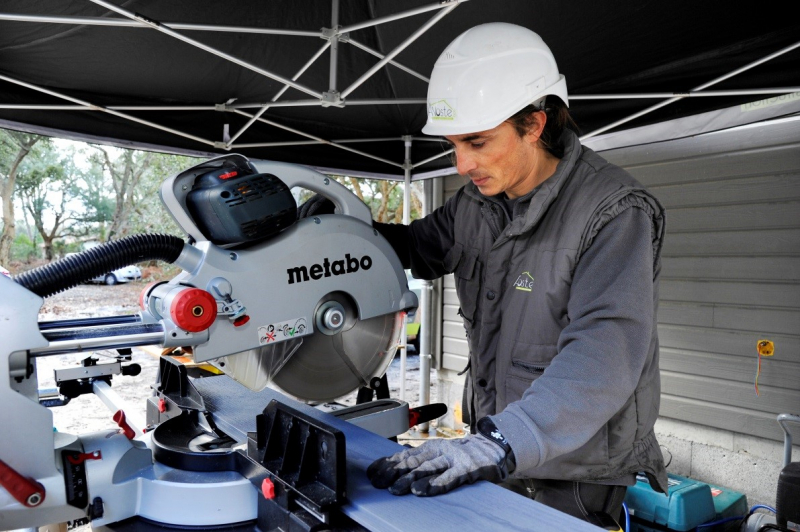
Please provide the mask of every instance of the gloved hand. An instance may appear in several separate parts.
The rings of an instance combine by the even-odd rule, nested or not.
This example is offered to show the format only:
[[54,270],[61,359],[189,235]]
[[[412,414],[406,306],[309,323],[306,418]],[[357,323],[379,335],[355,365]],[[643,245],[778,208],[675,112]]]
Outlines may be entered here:
[[335,210],[335,206],[333,202],[320,194],[315,194],[298,207],[297,216],[298,220],[321,214],[334,214]]
[[463,484],[470,484],[482,479],[497,483],[508,478],[507,452],[501,445],[480,434],[466,436],[460,439],[440,439],[427,441],[418,447],[405,450],[373,462],[367,469],[367,474],[373,486],[380,489],[388,488],[393,495],[402,495],[410,492],[418,496],[433,496],[448,492]]

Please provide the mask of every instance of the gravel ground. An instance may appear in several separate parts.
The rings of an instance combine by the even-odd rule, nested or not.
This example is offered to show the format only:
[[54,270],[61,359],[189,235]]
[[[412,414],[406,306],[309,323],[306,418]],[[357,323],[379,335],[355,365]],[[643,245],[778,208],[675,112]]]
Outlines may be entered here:
[[[131,314],[138,312],[138,296],[147,283],[135,282],[115,286],[97,285],[81,285],[46,299],[40,313],[40,321]],[[144,421],[146,398],[152,394],[151,384],[155,382],[158,366],[158,358],[141,349],[133,348],[131,363],[138,363],[143,370],[136,376],[115,376],[112,381],[112,388],[126,403],[126,413],[130,419]],[[72,400],[68,405],[52,409],[55,427],[58,431],[74,434],[81,434],[115,427],[109,410],[95,395],[87,394]],[[78,365],[90,353],[84,353],[77,355],[61,355],[41,358],[36,362],[40,389],[55,387],[54,370]],[[407,358],[406,371],[406,400],[413,406],[419,405],[419,357],[410,354]],[[387,372],[392,398],[399,398],[400,378],[400,355],[394,359]],[[106,358],[110,361],[117,354],[111,350],[92,353],[101,359]],[[344,404],[355,404],[355,392],[337,401]],[[435,392],[436,373],[431,375],[431,401],[436,402]],[[400,438],[414,443],[421,437],[413,432]]]

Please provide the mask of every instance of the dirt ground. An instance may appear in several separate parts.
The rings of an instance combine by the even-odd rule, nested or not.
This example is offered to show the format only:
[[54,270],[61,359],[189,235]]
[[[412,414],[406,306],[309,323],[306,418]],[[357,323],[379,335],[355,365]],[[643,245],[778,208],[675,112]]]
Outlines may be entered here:
[[[134,282],[115,286],[97,285],[81,285],[46,299],[40,313],[40,321],[132,314],[138,312],[138,297],[146,282]],[[138,376],[113,376],[111,388],[127,403],[125,408],[127,416],[144,423],[146,399],[152,394],[151,384],[155,382],[158,366],[158,358],[153,354],[157,350],[133,348],[131,363],[139,364],[142,369]],[[112,413],[96,396],[88,394],[74,399],[67,406],[52,408],[55,430],[72,434],[80,434],[102,430],[115,426],[111,418]],[[79,365],[80,361],[91,355],[111,361],[116,354],[110,350],[76,355],[60,355],[37,359],[37,367],[40,389],[55,388],[54,370]],[[406,370],[406,399],[412,407],[418,405],[419,393],[419,357],[411,354],[407,357]],[[400,398],[400,356],[396,355],[387,372],[392,398]],[[342,404],[355,404],[356,391],[338,400]],[[436,372],[431,375],[431,401],[436,402],[435,392]],[[413,444],[419,437],[413,432],[403,436]]]

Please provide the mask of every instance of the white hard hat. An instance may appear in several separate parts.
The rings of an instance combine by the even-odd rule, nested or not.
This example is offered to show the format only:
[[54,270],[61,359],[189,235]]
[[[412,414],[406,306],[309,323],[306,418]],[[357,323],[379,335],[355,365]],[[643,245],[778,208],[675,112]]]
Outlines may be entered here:
[[568,106],[567,88],[564,76],[560,75],[553,55],[539,35],[524,27],[506,23],[487,23],[471,28],[452,41],[436,61],[432,72],[427,95],[427,121],[421,132],[431,135],[459,135],[492,129],[526,106],[543,99],[546,95],[556,95]]

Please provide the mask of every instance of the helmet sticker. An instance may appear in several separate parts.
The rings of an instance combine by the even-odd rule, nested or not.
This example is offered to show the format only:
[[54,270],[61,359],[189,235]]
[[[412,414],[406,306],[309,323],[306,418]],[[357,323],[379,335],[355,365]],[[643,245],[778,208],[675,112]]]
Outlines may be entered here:
[[456,115],[456,103],[455,99],[432,99],[428,101],[428,115],[431,120],[454,120]]

